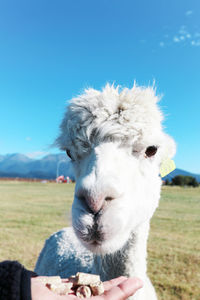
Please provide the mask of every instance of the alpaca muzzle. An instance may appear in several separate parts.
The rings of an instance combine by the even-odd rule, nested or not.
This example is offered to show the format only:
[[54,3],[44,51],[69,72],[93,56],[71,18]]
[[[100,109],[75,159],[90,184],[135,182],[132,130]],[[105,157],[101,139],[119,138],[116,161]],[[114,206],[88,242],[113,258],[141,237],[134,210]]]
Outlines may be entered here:
[[105,202],[110,201],[114,199],[114,197],[108,196],[102,195],[104,194],[98,195],[91,195],[91,192],[85,189],[80,189],[82,190],[78,192],[76,196],[81,201],[85,203],[88,208],[88,209],[91,213],[95,215],[96,214],[104,207],[105,203]]

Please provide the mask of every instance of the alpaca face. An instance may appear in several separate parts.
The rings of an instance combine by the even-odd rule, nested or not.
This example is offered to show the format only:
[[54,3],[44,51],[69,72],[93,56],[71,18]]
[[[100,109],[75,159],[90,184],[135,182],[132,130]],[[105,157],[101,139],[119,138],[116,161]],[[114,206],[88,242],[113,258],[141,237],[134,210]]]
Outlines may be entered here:
[[159,176],[159,167],[163,158],[172,155],[174,151],[174,145],[172,140],[162,132],[161,124],[161,114],[156,104],[157,98],[152,90],[136,88],[118,93],[118,90],[108,86],[101,92],[92,90],[72,101],[61,125],[61,134],[57,141],[61,148],[67,151],[67,154],[71,157],[76,179],[75,195],[72,207],[72,222],[75,232],[80,240],[87,248],[95,253],[102,254],[111,253],[121,248],[127,241],[131,233],[137,229],[139,225],[151,218],[158,204],[160,193],[161,180]]
[[94,252],[103,254],[115,251],[123,246],[130,236],[131,231],[136,230],[139,225],[151,217],[158,203],[161,181],[157,174],[157,166],[151,163],[151,170],[148,174],[142,166],[143,162],[133,155],[128,147],[121,148],[116,143],[103,143],[93,148],[90,153],[75,165],[76,177],[76,182],[75,195],[72,210],[72,216],[73,226],[77,235],[84,245],[90,250]]

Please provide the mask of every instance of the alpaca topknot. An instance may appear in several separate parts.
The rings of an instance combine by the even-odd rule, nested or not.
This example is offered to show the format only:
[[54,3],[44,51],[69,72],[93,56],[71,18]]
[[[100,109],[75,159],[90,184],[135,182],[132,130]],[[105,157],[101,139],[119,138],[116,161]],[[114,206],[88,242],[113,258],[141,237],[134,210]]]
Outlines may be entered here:
[[157,104],[160,98],[156,94],[155,87],[140,87],[135,85],[130,89],[107,84],[101,91],[90,88],[86,89],[84,93],[75,98],[70,101],[60,127],[61,131],[56,143],[62,150],[71,149],[75,151],[80,148],[82,153],[86,152],[89,147],[93,144],[105,141],[116,141],[123,143],[132,143],[140,140],[143,144],[145,137],[152,135],[152,132],[161,133],[162,129],[161,124],[163,117],[161,112]]

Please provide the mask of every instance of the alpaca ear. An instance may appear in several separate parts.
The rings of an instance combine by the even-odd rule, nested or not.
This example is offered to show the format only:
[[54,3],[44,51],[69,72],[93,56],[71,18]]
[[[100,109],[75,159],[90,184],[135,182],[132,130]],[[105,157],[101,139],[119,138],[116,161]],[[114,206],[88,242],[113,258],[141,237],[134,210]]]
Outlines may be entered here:
[[163,137],[162,154],[162,159],[169,158],[173,158],[176,152],[176,146],[175,142],[173,138],[166,134],[165,133]]

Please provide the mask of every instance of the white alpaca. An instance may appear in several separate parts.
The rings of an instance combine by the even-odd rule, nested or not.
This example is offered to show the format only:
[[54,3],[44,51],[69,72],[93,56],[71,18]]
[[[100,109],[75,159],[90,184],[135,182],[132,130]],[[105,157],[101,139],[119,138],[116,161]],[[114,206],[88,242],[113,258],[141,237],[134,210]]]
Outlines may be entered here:
[[54,234],[47,240],[36,265],[36,272],[41,275],[59,275],[63,277],[67,277],[80,271],[100,274],[102,280],[107,280],[121,275],[130,276],[137,276],[143,280],[144,287],[136,293],[133,299],[142,300],[157,300],[154,289],[146,273],[147,242],[150,220],[158,204],[160,196],[161,180],[159,173],[160,163],[167,157],[172,157],[175,152],[175,145],[172,139],[163,132],[161,124],[162,115],[157,105],[158,98],[153,88],[143,88],[135,86],[131,89],[124,89],[120,92],[113,86],[107,85],[102,91],[91,89],[86,90],[84,94],[72,100],[68,106],[61,127],[61,132],[57,142],[61,149],[65,150],[71,158],[76,178],[74,201],[72,207],[72,222],[73,228],[66,228]]

